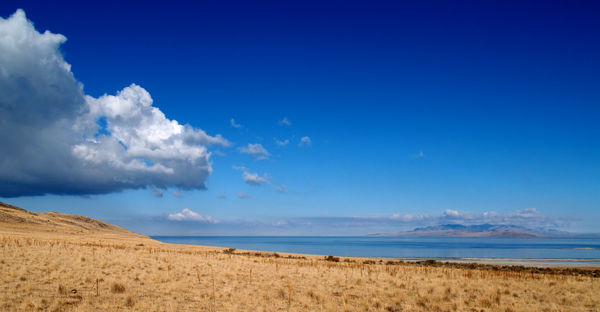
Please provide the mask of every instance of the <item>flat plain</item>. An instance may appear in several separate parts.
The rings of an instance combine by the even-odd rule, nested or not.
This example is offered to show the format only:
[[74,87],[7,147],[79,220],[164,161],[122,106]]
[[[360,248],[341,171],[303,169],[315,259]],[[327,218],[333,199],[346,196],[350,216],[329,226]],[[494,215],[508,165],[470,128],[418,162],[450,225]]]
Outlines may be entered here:
[[600,307],[600,271],[594,268],[577,269],[508,267],[460,264],[445,264],[434,261],[425,261],[420,263],[380,259],[344,258],[234,250],[212,247],[165,244],[115,226],[85,217],[52,213],[36,213],[0,203],[0,310],[5,311],[598,311]]

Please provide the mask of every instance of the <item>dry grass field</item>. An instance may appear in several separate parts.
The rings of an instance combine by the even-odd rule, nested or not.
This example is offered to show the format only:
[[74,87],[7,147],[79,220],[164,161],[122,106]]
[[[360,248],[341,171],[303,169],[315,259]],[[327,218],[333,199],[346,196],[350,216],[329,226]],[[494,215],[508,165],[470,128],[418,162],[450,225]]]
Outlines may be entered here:
[[530,270],[508,271],[445,265],[420,265],[408,263],[391,263],[362,259],[325,259],[321,256],[306,256],[225,250],[221,248],[164,244],[93,219],[57,214],[34,213],[0,204],[0,311],[598,311],[600,307],[600,278],[589,275],[536,272]]

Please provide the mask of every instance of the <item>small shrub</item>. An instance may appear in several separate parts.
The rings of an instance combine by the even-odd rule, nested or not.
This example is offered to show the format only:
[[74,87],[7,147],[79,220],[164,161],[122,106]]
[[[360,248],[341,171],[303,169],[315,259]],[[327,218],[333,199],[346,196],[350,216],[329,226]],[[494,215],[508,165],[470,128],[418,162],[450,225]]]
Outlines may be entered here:
[[386,306],[385,311],[392,312],[399,312],[403,311],[401,307],[399,306]]
[[111,287],[111,292],[114,293],[124,293],[125,291],[125,286],[123,284],[117,283],[113,283]]
[[488,298],[484,298],[480,300],[482,301],[480,302],[483,307],[487,308],[491,308],[492,307],[492,303]]
[[335,262],[339,262],[340,260],[340,258],[339,257],[335,257],[331,255],[329,255],[324,258],[327,261]]
[[367,260],[363,261],[363,264],[375,264],[377,263],[373,260]]
[[223,253],[228,254],[233,254],[235,252],[236,248],[229,248],[224,250],[223,249]]
[[428,298],[424,297],[419,297],[416,302],[417,305],[421,307],[426,309],[428,308],[428,304],[429,302]]
[[132,307],[133,307],[135,303],[131,296],[128,296],[125,303],[126,306],[131,308]]
[[284,299],[286,298],[286,294],[284,289],[278,289],[277,292],[277,297],[280,299]]
[[500,289],[498,289],[496,295],[494,296],[494,300],[496,305],[500,305],[501,301],[502,294],[501,293]]
[[428,260],[424,261],[424,264],[429,265],[435,265],[437,264],[437,260],[433,259],[426,259]]

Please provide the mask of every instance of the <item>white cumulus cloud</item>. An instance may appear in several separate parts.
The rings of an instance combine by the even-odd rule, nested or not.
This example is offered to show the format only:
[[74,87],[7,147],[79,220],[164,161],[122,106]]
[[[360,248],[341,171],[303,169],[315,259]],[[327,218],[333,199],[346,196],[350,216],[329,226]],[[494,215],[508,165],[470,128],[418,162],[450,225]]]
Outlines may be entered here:
[[0,145],[5,147],[0,155],[0,196],[7,197],[49,194],[99,194],[146,187],[161,189],[172,186],[183,189],[205,189],[204,181],[212,172],[208,147],[212,145],[229,146],[229,142],[220,135],[211,136],[202,130],[167,118],[159,108],[154,106],[150,94],[140,86],[132,84],[113,95],[104,95],[97,98],[85,95],[82,84],[77,81],[60,51],[60,45],[66,41],[65,36],[47,31],[40,33],[26,17],[24,11],[19,10],[7,19],[0,18]]
[[181,212],[173,214],[169,214],[167,218],[169,219],[167,220],[178,221],[193,221],[200,222],[217,224],[219,221],[207,215],[199,214],[187,208],[184,208]]

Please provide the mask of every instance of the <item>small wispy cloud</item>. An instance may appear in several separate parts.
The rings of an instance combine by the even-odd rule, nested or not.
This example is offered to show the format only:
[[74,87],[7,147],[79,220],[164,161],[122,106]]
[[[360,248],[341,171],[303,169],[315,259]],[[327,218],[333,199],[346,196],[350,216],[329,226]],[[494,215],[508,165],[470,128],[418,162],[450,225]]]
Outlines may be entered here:
[[261,184],[262,183],[271,183],[268,181],[268,177],[265,173],[263,176],[258,175],[258,173],[251,173],[246,171],[242,173],[242,174],[244,182],[248,184],[257,186]]
[[425,158],[425,155],[423,151],[421,150],[419,150],[419,152],[415,154],[412,155],[412,159],[415,160]]
[[162,198],[165,190],[161,188],[153,187],[150,190],[151,194],[156,197],[161,198]]
[[211,154],[212,155],[214,155],[222,157],[224,157],[228,155],[222,151],[217,149],[217,150],[212,151]]
[[290,120],[286,117],[285,117],[277,122],[279,123],[278,124],[282,126],[291,126],[292,124]]
[[288,225],[288,222],[285,220],[279,220],[277,221],[272,223],[272,226],[277,227],[284,227]]
[[217,197],[219,199],[226,199],[227,197],[226,192],[224,191],[220,193]]
[[254,158],[258,160],[264,160],[269,158],[270,154],[262,145],[258,143],[254,144],[249,144],[245,147],[239,148],[240,153],[247,154]]
[[311,146],[312,142],[310,138],[311,137],[305,136],[301,138],[299,143],[298,146],[302,147],[306,147]]
[[242,171],[242,178],[244,182],[248,184],[257,186],[261,184],[262,183],[271,184],[269,180],[269,178],[267,174],[263,174],[261,177],[258,173],[251,173],[248,168],[247,168],[243,166],[234,166],[232,167],[234,170],[238,170]]
[[232,169],[242,171],[242,178],[244,182],[250,185],[258,186],[263,183],[269,185],[277,192],[282,193],[286,193],[287,189],[285,185],[274,185],[274,184],[268,174],[264,173],[262,176],[257,173],[253,173],[249,171],[249,169],[243,166],[233,166]]
[[251,196],[243,192],[239,192],[236,194],[238,198],[243,199],[248,198]]
[[276,192],[281,193],[287,193],[288,191],[285,185],[283,184],[279,186],[273,186],[273,188]]
[[289,144],[289,139],[286,139],[282,141],[280,141],[276,139],[275,140],[276,144],[281,147],[283,147]]
[[241,128],[242,126],[241,124],[237,123],[236,122],[234,118],[231,118],[230,121],[230,126],[234,128]]
[[183,194],[181,190],[177,190],[173,192],[173,196],[177,198],[182,198],[183,196]]
[[202,214],[197,213],[185,207],[181,212],[173,214],[169,214],[167,218],[172,221],[194,221],[198,222],[218,224],[220,221],[215,219],[210,216]]

